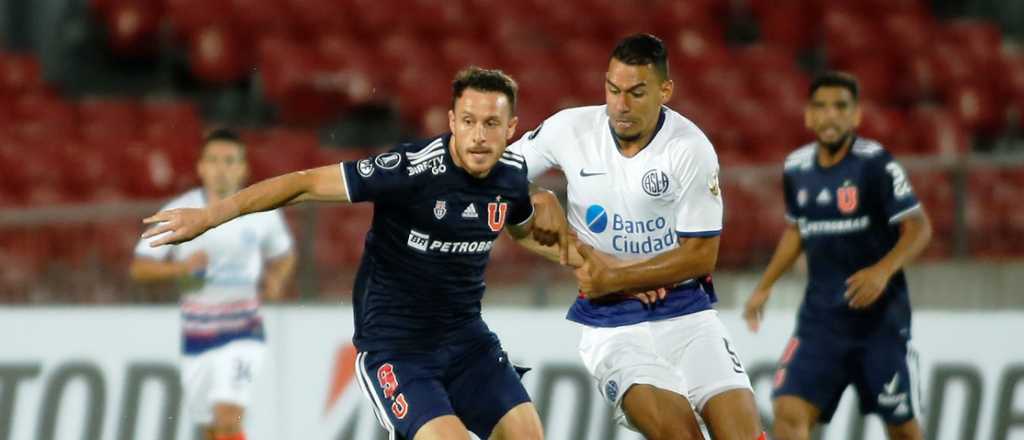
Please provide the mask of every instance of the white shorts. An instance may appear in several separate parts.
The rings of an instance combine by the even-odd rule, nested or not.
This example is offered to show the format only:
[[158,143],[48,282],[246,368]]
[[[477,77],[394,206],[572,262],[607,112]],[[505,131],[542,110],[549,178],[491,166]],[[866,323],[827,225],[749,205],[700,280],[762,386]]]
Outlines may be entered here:
[[713,309],[670,319],[609,328],[583,326],[579,350],[584,364],[595,380],[603,396],[615,406],[614,417],[618,423],[631,429],[636,430],[628,421],[622,410],[622,396],[634,384],[647,384],[682,395],[695,407],[698,417],[704,406],[712,397],[731,389],[752,389],[749,379],[722,323]]
[[255,379],[263,363],[266,348],[262,341],[252,340],[237,340],[194,356],[185,356],[182,361],[181,376],[186,409],[194,422],[204,426],[213,422],[213,408],[215,404],[225,403],[248,407]]

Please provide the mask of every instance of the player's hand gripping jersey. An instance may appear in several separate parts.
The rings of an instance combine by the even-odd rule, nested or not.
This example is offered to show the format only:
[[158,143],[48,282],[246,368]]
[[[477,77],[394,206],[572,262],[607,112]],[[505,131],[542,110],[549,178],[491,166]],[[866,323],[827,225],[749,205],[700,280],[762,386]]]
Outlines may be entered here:
[[507,151],[485,179],[474,178],[452,162],[448,145],[450,134],[424,142],[403,144],[389,152],[365,159],[341,164],[343,176],[351,202],[374,201],[373,224],[366,237],[364,253],[354,291],[355,325],[354,342],[360,351],[391,350],[430,351],[450,341],[490,334],[480,317],[480,303],[484,290],[484,273],[492,246],[506,224],[524,224],[533,213],[529,197],[525,163],[519,156]]
[[[718,161],[712,145],[696,125],[670,109],[663,107],[657,128],[649,144],[634,157],[625,157],[620,153],[610,127],[605,106],[592,106],[565,110],[554,115],[508,148],[526,159],[531,180],[552,168],[561,168],[568,182],[568,221],[582,242],[621,259],[639,259],[648,258],[677,247],[679,238],[717,236],[721,233],[723,204],[718,182]],[[702,279],[685,281],[672,288],[663,305],[646,310],[639,301],[597,302],[579,298],[569,312],[568,319],[591,326],[612,327],[689,314],[709,309],[715,298],[709,282]]]

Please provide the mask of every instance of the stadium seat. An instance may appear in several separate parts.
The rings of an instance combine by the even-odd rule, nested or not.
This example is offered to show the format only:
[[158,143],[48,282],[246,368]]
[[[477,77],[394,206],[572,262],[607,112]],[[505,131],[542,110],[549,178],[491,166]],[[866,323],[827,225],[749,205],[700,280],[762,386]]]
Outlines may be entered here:
[[238,29],[244,29],[253,32],[258,32],[262,35],[292,35],[298,31],[293,15],[293,11],[286,2],[286,0],[231,0],[231,18]]
[[90,98],[82,100],[78,104],[80,131],[84,140],[95,143],[107,142],[114,143],[138,136],[141,123],[142,110],[137,101],[122,99],[110,99]]
[[50,139],[77,138],[79,134],[77,129],[78,121],[76,108],[68,102],[50,95],[41,95],[30,94],[19,97],[15,103],[15,114],[19,121],[16,128],[16,135],[24,139]]
[[165,8],[165,15],[178,39],[185,42],[190,36],[204,28],[227,25],[231,24],[231,18],[234,13],[231,6],[231,0],[164,0]]
[[160,2],[156,0],[111,0],[107,6],[102,9],[102,17],[106,25],[108,44],[115,53],[121,56],[145,56],[154,55],[158,48],[158,39],[162,12]]
[[946,103],[961,124],[970,131],[987,136],[993,136],[1000,132],[1004,127],[1005,104],[994,93],[989,83],[963,83],[952,87],[947,96]]
[[189,35],[188,48],[188,59],[192,73],[201,80],[210,84],[226,84],[242,79],[247,73],[250,65],[249,56],[242,43],[242,37],[228,25],[222,24],[216,24],[198,28]]
[[867,137],[875,139],[882,143],[888,151],[894,154],[909,154],[914,152],[913,145],[914,141],[903,113],[898,109],[890,107],[884,107],[868,101],[862,103],[862,121],[859,132]]
[[771,1],[754,1],[750,2],[754,14],[758,19],[760,38],[762,42],[783,47],[794,53],[813,48],[815,44],[815,19],[819,16],[816,10],[801,0]]
[[932,106],[918,106],[910,112],[910,121],[915,141],[914,150],[920,154],[959,155],[970,150],[970,138],[968,133],[954,114],[944,108]]
[[23,54],[17,54],[9,52],[0,52],[0,95],[40,94],[46,90],[42,76],[42,67],[35,57]]

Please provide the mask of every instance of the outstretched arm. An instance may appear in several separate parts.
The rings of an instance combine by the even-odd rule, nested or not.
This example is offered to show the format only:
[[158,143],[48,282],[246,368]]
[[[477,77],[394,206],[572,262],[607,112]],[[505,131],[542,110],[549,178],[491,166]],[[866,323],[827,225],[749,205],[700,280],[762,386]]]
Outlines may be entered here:
[[755,289],[746,303],[743,315],[748,324],[748,328],[755,333],[759,330],[763,314],[763,308],[770,296],[773,285],[781,276],[791,268],[802,252],[802,244],[798,229],[795,224],[789,224],[785,230],[767,267]]
[[570,239],[565,213],[555,195],[551,191],[531,185],[531,193],[530,197],[534,212],[528,225],[517,227],[509,227],[508,232],[519,244],[528,250],[549,260],[564,265],[579,267],[583,262],[582,258]]
[[173,244],[189,241],[209,229],[245,214],[271,210],[285,205],[308,201],[324,201],[349,202],[349,195],[342,178],[340,164],[327,166],[290,173],[262,181],[248,187],[231,196],[200,209],[177,209],[160,212],[144,220],[145,224],[158,224],[143,234],[144,239],[164,234],[149,244],[154,247],[166,244]]

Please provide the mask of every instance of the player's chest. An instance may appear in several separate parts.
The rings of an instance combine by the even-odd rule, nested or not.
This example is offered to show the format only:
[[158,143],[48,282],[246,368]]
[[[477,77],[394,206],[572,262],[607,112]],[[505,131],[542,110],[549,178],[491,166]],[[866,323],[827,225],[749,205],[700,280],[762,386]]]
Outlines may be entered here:
[[501,190],[454,191],[426,192],[408,207],[405,215],[412,228],[420,231],[449,236],[496,236],[504,227],[512,207],[511,195]]
[[867,205],[868,188],[861,169],[855,167],[831,173],[808,174],[796,180],[793,188],[795,205],[801,216],[810,219],[823,219],[852,218],[864,215]]
[[581,201],[587,204],[625,204],[636,207],[648,206],[654,209],[674,202],[680,190],[678,180],[671,174],[675,167],[669,154],[652,150],[645,150],[634,156],[628,158],[621,155],[614,146],[601,146],[589,149],[562,168],[568,183],[568,190],[573,201]]

